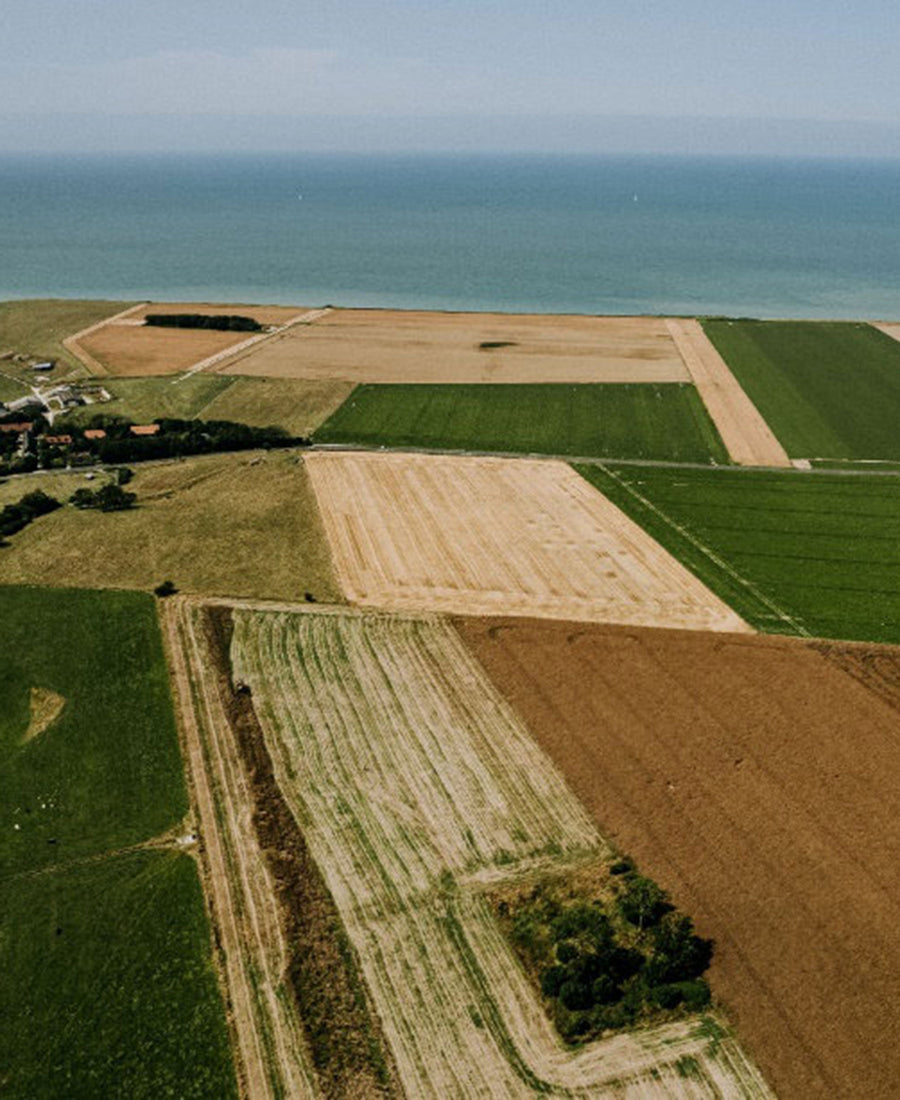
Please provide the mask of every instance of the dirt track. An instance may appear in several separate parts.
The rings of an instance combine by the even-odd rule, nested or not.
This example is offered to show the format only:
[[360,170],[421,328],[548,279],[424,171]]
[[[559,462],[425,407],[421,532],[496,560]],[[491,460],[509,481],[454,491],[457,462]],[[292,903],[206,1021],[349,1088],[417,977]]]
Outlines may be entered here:
[[72,338],[65,346],[83,360],[93,372],[121,376],[145,376],[178,373],[211,356],[248,339],[248,333],[150,327],[139,324],[148,313],[199,313],[219,315],[234,314],[249,316],[265,325],[282,324],[303,312],[302,307],[215,305],[204,303],[148,303],[125,312]]
[[[278,377],[339,379],[355,382],[406,383],[653,382],[681,382],[691,380],[662,320],[653,318],[521,315],[346,309],[332,311],[314,324],[301,326],[273,339],[220,369],[224,372]],[[482,343],[502,345],[483,349]]]
[[897,735],[900,694],[900,651],[792,640],[494,619],[458,621],[458,629],[609,837],[635,858],[717,942],[711,982],[776,1092],[784,1098],[895,1097],[900,1076],[900,906],[896,889],[900,844],[900,739]]
[[791,463],[785,451],[755,406],[748,397],[697,321],[672,319],[665,323],[680,352],[695,384],[733,461],[739,465],[789,467]]
[[318,501],[339,579],[350,601],[386,609],[448,611],[471,614],[521,614],[721,630],[748,630],[743,621],[643,531],[568,466],[560,462],[426,455],[316,452],[305,463]]

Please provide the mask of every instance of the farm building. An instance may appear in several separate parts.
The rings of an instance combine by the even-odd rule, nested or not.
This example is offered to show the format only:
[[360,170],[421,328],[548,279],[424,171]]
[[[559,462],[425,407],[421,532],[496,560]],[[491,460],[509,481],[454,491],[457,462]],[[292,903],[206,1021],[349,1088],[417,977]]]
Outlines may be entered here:
[[54,369],[55,365],[54,361],[47,360],[45,361],[38,362],[32,365],[31,369],[35,372],[48,372]]
[[159,432],[160,428],[159,424],[138,425],[132,425],[130,428],[131,433],[136,436],[149,436],[157,434]]

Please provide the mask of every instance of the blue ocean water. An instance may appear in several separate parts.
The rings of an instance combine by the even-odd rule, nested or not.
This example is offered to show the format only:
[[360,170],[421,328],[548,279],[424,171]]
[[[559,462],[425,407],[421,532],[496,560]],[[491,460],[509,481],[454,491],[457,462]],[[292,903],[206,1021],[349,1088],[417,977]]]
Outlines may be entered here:
[[0,298],[60,296],[606,313],[705,313],[778,317],[900,317],[900,162],[637,157],[241,155],[191,157],[0,157]]

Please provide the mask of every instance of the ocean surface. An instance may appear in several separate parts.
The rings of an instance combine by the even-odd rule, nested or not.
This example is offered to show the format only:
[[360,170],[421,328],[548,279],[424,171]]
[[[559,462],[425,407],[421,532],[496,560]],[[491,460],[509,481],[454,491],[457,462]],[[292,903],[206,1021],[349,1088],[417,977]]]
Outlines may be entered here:
[[768,317],[900,318],[900,162],[648,157],[244,155],[193,157],[0,157],[0,298],[52,296],[602,313],[700,313]]

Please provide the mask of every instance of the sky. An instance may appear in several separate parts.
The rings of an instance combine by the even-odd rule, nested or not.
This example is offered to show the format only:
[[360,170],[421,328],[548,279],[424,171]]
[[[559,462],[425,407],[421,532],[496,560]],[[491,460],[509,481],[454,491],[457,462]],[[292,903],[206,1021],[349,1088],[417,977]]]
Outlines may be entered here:
[[643,151],[855,153],[900,156],[900,21],[890,0],[727,0],[542,0],[391,0],[315,0],[155,0],[151,4],[129,0],[0,0],[0,150],[329,149],[350,151],[440,149],[600,152]]

